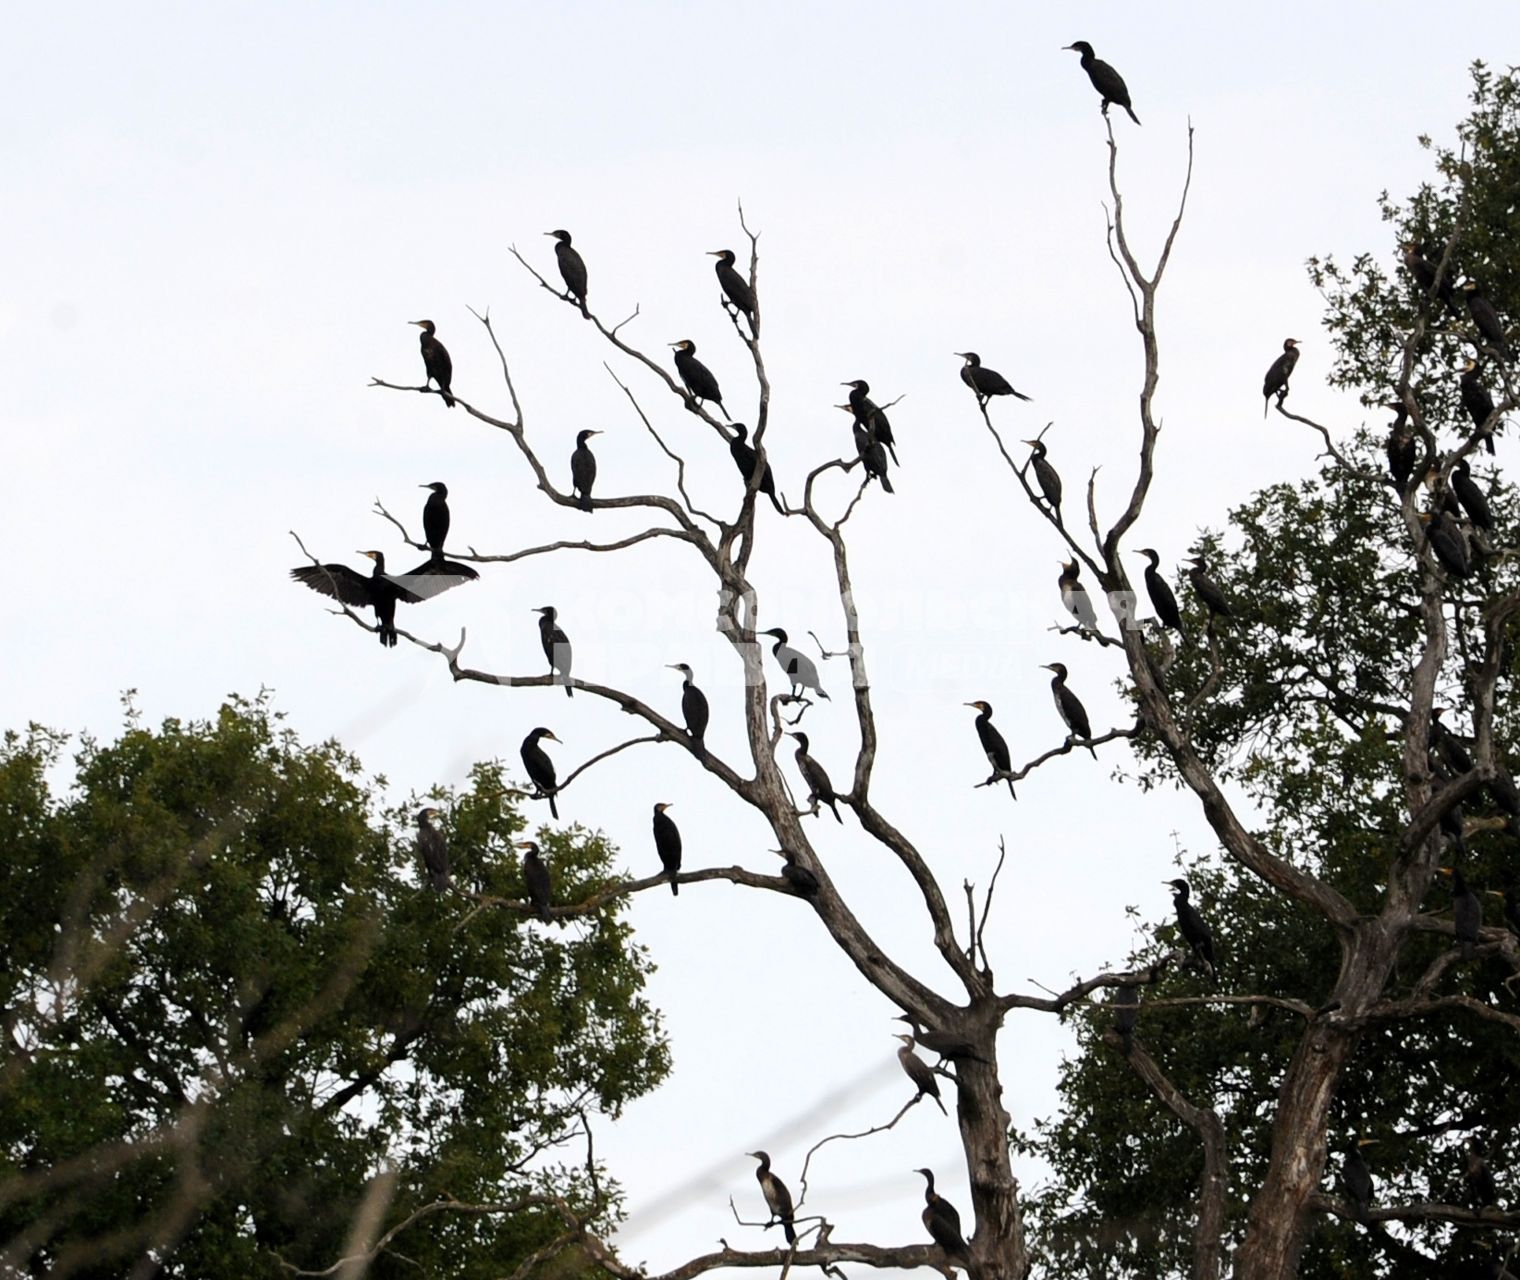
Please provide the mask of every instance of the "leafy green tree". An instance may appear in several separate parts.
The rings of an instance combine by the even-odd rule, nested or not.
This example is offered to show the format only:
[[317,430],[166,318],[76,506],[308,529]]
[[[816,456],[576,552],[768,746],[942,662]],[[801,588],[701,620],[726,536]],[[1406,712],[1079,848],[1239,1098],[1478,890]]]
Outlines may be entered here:
[[[613,900],[548,927],[528,922],[513,838],[525,824],[499,764],[479,764],[460,793],[433,792],[451,848],[454,887],[434,893],[414,853],[414,808],[381,811],[355,757],[338,744],[302,745],[263,700],[230,700],[213,720],[145,727],[133,717],[115,743],[80,742],[68,771],[66,739],[35,727],[0,746],[0,845],[6,849],[7,891],[0,903],[4,1056],[0,1072],[0,1268],[41,1275],[281,1276],[288,1266],[321,1270],[353,1249],[356,1222],[411,1223],[395,1250],[376,1259],[371,1275],[501,1276],[563,1230],[555,1199],[595,1222],[616,1215],[616,1195],[593,1165],[544,1163],[547,1149],[659,1083],[669,1064],[657,1017],[641,996],[648,965]],[[602,838],[577,831],[541,835],[561,901],[581,902],[607,885],[613,851]],[[487,1213],[430,1213],[439,1200],[519,1208]]]
[[[1271,888],[1234,858],[1196,857],[1190,873],[1221,944],[1222,983],[1171,971],[1145,996],[1136,1040],[1178,1094],[1216,1116],[1227,1157],[1221,1196],[1226,1236],[1232,1248],[1246,1240],[1269,1168],[1292,1145],[1279,1130],[1295,1071],[1322,1087],[1328,1164],[1318,1192],[1307,1197],[1299,1272],[1303,1277],[1488,1275],[1520,1214],[1470,1211],[1460,1148],[1472,1137],[1485,1141],[1506,1205],[1520,1186],[1506,1171],[1520,1159],[1520,1011],[1514,987],[1520,964],[1497,898],[1484,895],[1490,931],[1472,964],[1451,948],[1450,886],[1435,865],[1455,865],[1482,891],[1514,884],[1520,840],[1512,778],[1520,732],[1513,639],[1520,577],[1506,552],[1520,527],[1517,493],[1483,462],[1482,435],[1458,401],[1458,372],[1477,355],[1500,411],[1513,406],[1513,373],[1477,335],[1464,303],[1449,308],[1400,264],[1400,244],[1411,243],[1451,281],[1478,280],[1502,317],[1520,314],[1520,75],[1473,67],[1472,110],[1450,148],[1429,141],[1437,175],[1406,201],[1379,198],[1391,244],[1352,260],[1311,259],[1338,357],[1330,380],[1379,410],[1379,426],[1331,432],[1292,414],[1320,437],[1331,458],[1310,481],[1269,486],[1230,515],[1229,535],[1202,540],[1238,616],[1213,645],[1182,650],[1166,679],[1194,751],[1214,777],[1239,784],[1255,805],[1258,840],[1351,903],[1356,918],[1340,923]],[[1051,1162],[1053,1179],[1029,1201],[1040,1255],[1052,1275],[1149,1277],[1198,1274],[1199,1214],[1209,1173],[1199,1130],[1179,1121],[1125,1051],[1106,1009],[1079,1018],[1077,1053],[1062,1066],[1060,1115],[1016,1139]],[[1439,570],[1424,549],[1420,518],[1466,456],[1495,513],[1492,535],[1471,531],[1476,569],[1466,580]],[[1356,1224],[1337,1170],[1358,1139],[1375,1180],[1374,1222]],[[1385,454],[1395,401],[1413,429],[1418,458],[1411,484],[1393,484]],[[1387,928],[1387,974],[1358,986],[1358,932]],[[1177,946],[1173,924],[1141,928],[1130,963],[1153,966]],[[1177,779],[1173,756],[1151,740],[1140,743],[1143,783],[1163,786]],[[1475,762],[1465,768],[1443,755],[1432,705]]]

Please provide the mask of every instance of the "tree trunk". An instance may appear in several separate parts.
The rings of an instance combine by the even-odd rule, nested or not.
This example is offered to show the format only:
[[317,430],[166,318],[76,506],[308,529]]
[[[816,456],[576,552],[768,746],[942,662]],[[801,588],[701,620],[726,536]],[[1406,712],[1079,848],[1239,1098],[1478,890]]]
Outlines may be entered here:
[[[958,1105],[957,1116],[966,1157],[976,1231],[969,1239],[973,1265],[973,1280],[1024,1280],[1029,1268],[1017,1183],[1012,1174],[1008,1140],[1009,1118],[1001,1103],[1001,1087],[995,1067],[966,1057],[956,1063]],[[978,1052],[990,1062],[994,1060],[995,1032],[984,1039],[978,1037]]]

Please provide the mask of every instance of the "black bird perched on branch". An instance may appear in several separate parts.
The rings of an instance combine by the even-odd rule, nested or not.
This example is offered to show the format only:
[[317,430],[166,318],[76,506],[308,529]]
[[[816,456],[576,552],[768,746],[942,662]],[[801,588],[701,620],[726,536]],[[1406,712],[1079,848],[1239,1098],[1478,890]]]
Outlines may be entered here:
[[552,898],[552,885],[549,871],[541,856],[538,844],[532,841],[517,842],[516,847],[524,851],[522,861],[523,878],[527,897],[541,921],[550,922],[549,909]]
[[682,847],[680,832],[666,811],[671,806],[667,803],[656,803],[653,812],[653,835],[658,855],[669,880],[673,895],[679,895],[677,876],[681,867]]
[[1058,579],[1062,603],[1084,632],[1097,632],[1097,619],[1091,599],[1080,579],[1080,562],[1074,560],[1070,562],[1062,562],[1062,571]]
[[1456,310],[1452,273],[1448,270],[1437,285],[1438,268],[1424,257],[1419,247],[1414,241],[1402,243],[1401,250],[1403,260],[1422,295],[1429,297],[1433,289],[1443,306]]
[[1130,95],[1124,80],[1111,65],[1095,57],[1093,47],[1087,41],[1077,41],[1063,49],[1079,52],[1081,67],[1088,75],[1093,87],[1102,97],[1102,113],[1106,118],[1110,104],[1121,106],[1138,126],[1141,122],[1132,110]]
[[1265,419],[1273,395],[1277,395],[1277,402],[1280,407],[1285,400],[1289,390],[1289,381],[1299,357],[1298,340],[1289,338],[1284,341],[1282,354],[1277,357],[1266,373],[1263,385],[1264,408],[1263,415]]
[[766,1229],[779,1220],[788,1244],[795,1243],[794,1213],[792,1197],[787,1187],[771,1170],[769,1156],[764,1150],[746,1153],[760,1162],[755,1174],[772,1219],[766,1225]]
[[1445,709],[1438,706],[1432,708],[1429,736],[1430,748],[1453,777],[1472,771],[1474,762],[1459,734],[1448,727],[1444,722]]
[[[747,426],[742,423],[733,423],[735,434],[729,443],[730,452],[747,488],[758,461],[757,451],[747,442]],[[785,515],[785,510],[777,495],[773,473],[767,460],[758,485],[758,492],[767,496],[779,514]]]
[[[875,478],[879,481],[884,492],[895,493],[888,474],[887,449],[864,419],[855,414],[852,425],[854,442],[858,456],[863,465],[868,479]],[[854,415],[855,411],[849,404],[838,407]]]
[[1220,587],[1207,573],[1208,558],[1201,553],[1192,557],[1193,563],[1188,572],[1188,577],[1194,592],[1205,606],[1209,614],[1209,628],[1212,632],[1215,617],[1233,617],[1228,601]]
[[558,819],[556,800],[557,786],[555,769],[552,761],[540,745],[542,739],[561,742],[548,728],[536,727],[521,743],[521,758],[527,775],[537,788],[541,798],[548,798],[553,818]]
[[1484,446],[1490,454],[1494,454],[1493,432],[1496,424],[1489,424],[1494,412],[1494,402],[1490,393],[1481,381],[1481,367],[1478,361],[1467,361],[1459,381],[1460,401],[1474,425],[1481,432]]
[[1132,1049],[1134,1033],[1137,1025],[1140,996],[1140,986],[1133,984],[1125,984],[1115,987],[1110,1003],[1114,1011],[1114,1029],[1120,1035],[1126,1054]]
[[583,317],[590,318],[586,302],[587,288],[587,270],[583,259],[577,250],[572,247],[572,237],[568,231],[560,229],[544,233],[556,239],[555,251],[560,273],[567,289],[567,296],[578,302]]
[[1177,912],[1179,930],[1195,961],[1202,965],[1211,981],[1217,981],[1217,970],[1212,933],[1201,915],[1189,900],[1190,890],[1187,881],[1179,878],[1165,883],[1174,889],[1173,901]]
[[801,896],[810,898],[816,895],[820,886],[816,877],[812,871],[798,863],[794,852],[787,849],[771,850],[785,860],[780,876]]
[[1490,532],[1493,528],[1493,517],[1483,492],[1471,477],[1471,469],[1467,458],[1463,457],[1454,465],[1450,479],[1451,490],[1474,526]]
[[688,338],[669,345],[675,350],[674,361],[677,370],[690,396],[696,401],[712,401],[717,405],[726,420],[729,416],[722,402],[722,395],[716,378],[706,366],[696,358],[696,345]]
[[1457,578],[1467,578],[1472,571],[1466,539],[1459,523],[1438,508],[1431,512],[1421,513],[1419,518],[1425,526],[1426,541],[1437,560],[1448,573]]
[[393,648],[399,642],[395,626],[395,611],[397,602],[420,603],[424,597],[386,575],[384,554],[375,550],[358,552],[374,561],[373,572],[367,576],[342,564],[307,565],[291,570],[291,578],[352,608],[370,608],[374,609],[381,645]]
[[592,511],[591,496],[597,473],[596,460],[588,445],[589,437],[603,433],[599,430],[588,429],[578,432],[576,439],[576,447],[572,454],[571,463],[572,489],[578,496],[578,504],[581,510],[588,512]]
[[869,384],[864,380],[858,379],[840,384],[852,388],[848,397],[849,406],[854,413],[857,424],[864,423],[878,441],[889,451],[894,465],[900,465],[895,453],[895,438],[887,415],[869,396]]
[[550,605],[531,610],[540,615],[539,626],[542,648],[551,668],[551,676],[558,674],[563,680],[567,696],[573,696],[573,690],[569,683],[573,655],[570,643],[565,633],[557,624],[557,610]]
[[995,772],[986,781],[990,783],[1002,778],[1007,781],[1010,794],[1016,800],[1016,793],[1011,773],[1011,755],[1002,734],[991,724],[992,706],[984,701],[976,701],[963,704],[979,711],[975,723],[976,732],[985,755]]
[[801,775],[809,790],[808,802],[815,807],[820,803],[827,804],[838,822],[843,823],[837,807],[838,797],[824,768],[809,754],[809,737],[801,731],[787,734],[796,740],[799,744],[794,754]]
[[1496,1183],[1491,1169],[1486,1159],[1486,1146],[1482,1139],[1476,1136],[1469,1136],[1463,1148],[1464,1169],[1463,1177],[1466,1184],[1470,1203],[1479,1214],[1487,1207],[1496,1206],[1498,1200]]
[[1138,553],[1147,558],[1147,566],[1144,572],[1144,580],[1149,598],[1162,626],[1177,631],[1185,643],[1189,638],[1183,624],[1179,606],[1173,591],[1159,571],[1160,556],[1153,548],[1141,548]]
[[1351,1204],[1354,1220],[1365,1227],[1369,1224],[1369,1214],[1373,1197],[1373,1182],[1371,1173],[1362,1152],[1362,1148],[1377,1143],[1376,1139],[1356,1137],[1350,1140],[1344,1153],[1342,1165],[1342,1181]]
[[420,320],[407,323],[421,327],[423,331],[419,339],[421,352],[425,367],[426,379],[436,382],[445,404],[450,408],[454,407],[455,400],[451,392],[452,362],[447,350],[435,336],[436,327],[431,320]]
[[969,1249],[962,1235],[959,1214],[950,1203],[936,1193],[934,1183],[934,1174],[927,1167],[915,1170],[926,1178],[925,1205],[921,1218],[933,1241],[950,1257],[969,1267]]
[[1413,428],[1409,425],[1407,406],[1401,401],[1388,401],[1383,406],[1396,411],[1395,421],[1391,423],[1385,449],[1390,475],[1401,495],[1410,478],[1417,460],[1417,448]]
[[681,704],[683,717],[693,750],[699,759],[705,757],[705,733],[710,717],[710,709],[706,697],[694,683],[692,670],[688,664],[667,664],[669,668],[679,671],[683,677],[682,700]]
[[428,549],[436,554],[442,554],[451,523],[447,486],[441,482],[433,482],[419,486],[430,490],[430,495],[425,503],[422,517],[425,542]]
[[1452,908],[1455,937],[1461,948],[1461,957],[1464,961],[1472,959],[1479,941],[1483,920],[1482,904],[1458,868],[1441,867],[1440,873],[1452,878]]
[[416,817],[418,828],[416,844],[418,853],[427,871],[434,892],[443,893],[451,884],[449,852],[445,835],[431,821],[441,813],[437,808],[427,807],[419,810]]
[[1037,439],[1022,441],[1031,446],[1032,453],[1029,465],[1033,467],[1038,485],[1042,494],[1060,525],[1061,521],[1060,511],[1062,496],[1062,484],[1060,476],[1047,458],[1047,449],[1043,441]]
[[811,659],[789,645],[787,632],[779,627],[757,633],[774,637],[776,641],[772,648],[773,655],[790,681],[792,697],[797,697],[798,686],[811,690],[824,700],[831,700],[821,686],[816,666]]
[[974,352],[953,353],[966,361],[960,371],[960,376],[964,383],[974,391],[980,404],[984,405],[991,396],[1010,395],[1027,402],[1031,398],[1016,390],[1000,373],[982,366],[980,356]]
[[894,1037],[903,1043],[897,1054],[904,1071],[917,1089],[916,1102],[918,1097],[927,1095],[933,1099],[943,1114],[948,1114],[941,1097],[940,1090],[933,1070],[913,1052],[914,1040],[912,1036],[904,1034]]
[[726,300],[725,306],[729,305],[747,317],[753,334],[756,317],[757,305],[756,295],[748,282],[735,267],[735,254],[730,249],[709,252],[709,256],[718,258],[715,271]]
[[1044,668],[1054,673],[1051,683],[1055,704],[1073,739],[1083,740],[1093,758],[1097,759],[1095,749],[1090,740],[1092,736],[1088,715],[1081,702],[1066,684],[1068,672],[1063,663],[1046,664]]
[[1485,297],[1476,281],[1469,279],[1462,286],[1465,294],[1469,313],[1479,333],[1494,349],[1501,360],[1507,363],[1514,361],[1514,353],[1506,339],[1504,326],[1491,302]]

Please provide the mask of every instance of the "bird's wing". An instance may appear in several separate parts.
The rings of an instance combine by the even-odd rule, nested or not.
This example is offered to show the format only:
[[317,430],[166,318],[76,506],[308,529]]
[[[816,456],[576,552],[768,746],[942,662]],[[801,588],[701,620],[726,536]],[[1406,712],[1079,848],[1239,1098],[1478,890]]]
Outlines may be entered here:
[[370,577],[341,564],[306,565],[291,570],[291,578],[320,593],[339,600],[344,604],[356,607],[366,607],[371,604]]
[[444,559],[434,560],[430,559],[403,575],[398,575],[391,579],[401,589],[408,593],[400,598],[411,604],[429,599],[463,583],[479,579],[479,573],[465,564]]

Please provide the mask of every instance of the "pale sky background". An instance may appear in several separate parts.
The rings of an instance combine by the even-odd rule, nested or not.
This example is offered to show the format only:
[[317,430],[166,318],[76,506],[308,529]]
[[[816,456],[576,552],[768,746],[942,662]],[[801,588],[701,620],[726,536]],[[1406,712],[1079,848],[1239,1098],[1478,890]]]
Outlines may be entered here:
[[[1415,135],[1446,137],[1466,109],[1469,61],[1516,59],[1520,10],[1509,2],[1429,5],[627,5],[29,6],[10,13],[0,63],[5,103],[0,350],[8,387],[4,502],[11,539],[2,721],[113,733],[128,686],[149,718],[210,715],[224,694],[269,686],[304,738],[340,737],[401,797],[516,750],[535,723],[555,728],[560,773],[637,729],[591,696],[452,685],[440,661],[406,646],[389,653],[288,580],[295,528],[319,556],[355,564],[361,546],[416,559],[369,507],[377,495],[417,528],[424,481],[450,484],[456,548],[501,552],[566,536],[612,537],[644,527],[636,515],[550,508],[507,439],[437,400],[367,388],[369,376],[420,382],[414,318],[432,316],[454,358],[456,391],[490,411],[510,414],[494,355],[466,305],[490,309],[518,380],[531,439],[564,485],[575,431],[598,426],[599,495],[673,489],[672,473],[601,366],[609,359],[688,463],[698,504],[734,509],[740,485],[722,443],[508,258],[511,243],[552,274],[551,227],[569,227],[589,265],[591,303],[648,352],[690,336],[740,419],[754,420],[747,356],[718,307],[709,248],[742,247],[735,198],[761,232],[765,351],[775,390],[768,444],[783,492],[797,499],[805,471],[848,447],[840,381],[862,376],[897,407],[897,496],[871,493],[852,522],[854,572],[883,740],[874,793],[960,902],[963,878],[985,885],[1002,835],[1011,848],[988,942],[1004,990],[1090,973],[1128,948],[1127,903],[1165,919],[1175,841],[1205,852],[1210,839],[1193,806],[1110,780],[1126,753],[1062,757],[1008,795],[988,788],[966,700],[988,699],[1019,763],[1061,740],[1042,662],[1065,661],[1100,733],[1121,718],[1117,658],[1058,635],[1057,544],[997,457],[950,353],[973,347],[1035,402],[994,406],[1010,440],[1043,427],[1072,502],[1097,464],[1101,513],[1111,520],[1132,480],[1140,350],[1102,236],[1106,154],[1097,98],[1066,45],[1084,37],[1125,76],[1144,128],[1116,119],[1134,244],[1151,259],[1175,207],[1191,117],[1198,150],[1191,204],[1161,299],[1160,475],[1129,546],[1156,545],[1171,571],[1191,538],[1261,484],[1313,468],[1313,439],[1261,417],[1260,378],[1287,335],[1305,342],[1291,404],[1348,431],[1364,413],[1320,381],[1330,359],[1302,262],[1311,253],[1395,255],[1374,196],[1409,191],[1431,171]],[[638,896],[631,909],[675,1047],[672,1079],[599,1135],[599,1149],[628,1191],[625,1256],[663,1270],[718,1239],[757,1248],[780,1238],[734,1225],[726,1201],[763,1216],[747,1150],[766,1144],[793,1188],[804,1151],[824,1134],[886,1121],[911,1092],[893,1057],[893,1008],[863,984],[799,903],[718,883]],[[443,640],[470,626],[469,664],[531,674],[542,667],[532,606],[557,604],[581,675],[621,685],[677,716],[680,679],[662,664],[690,661],[715,705],[709,744],[739,764],[738,664],[712,627],[714,588],[684,547],[658,543],[621,554],[487,567],[481,582],[403,615],[403,626]],[[640,875],[654,870],[650,805],[673,800],[690,867],[722,862],[774,870],[767,831],[675,747],[626,752],[582,777],[560,804],[566,819],[605,829]],[[954,1122],[920,1105],[890,1135],[825,1149],[813,1164],[811,1196],[843,1240],[919,1241],[922,1164],[970,1217]],[[817,823],[819,853],[878,939],[945,993],[953,990],[907,876],[847,818]],[[822,541],[763,507],[755,565],[763,625],[844,640]],[[1000,1041],[1006,1106],[1021,1127],[1048,1111],[1065,1033],[1050,1017],[1015,1014]],[[822,668],[836,701],[808,712],[815,753],[841,782],[855,745],[843,662]]]

